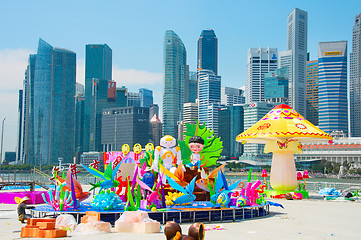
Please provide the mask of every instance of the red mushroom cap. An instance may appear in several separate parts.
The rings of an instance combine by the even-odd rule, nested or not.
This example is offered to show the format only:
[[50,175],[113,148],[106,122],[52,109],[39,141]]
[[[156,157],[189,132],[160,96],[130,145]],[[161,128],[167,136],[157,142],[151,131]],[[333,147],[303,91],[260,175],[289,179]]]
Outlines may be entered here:
[[307,178],[305,179],[309,178],[308,171],[306,169],[303,174],[303,178]]
[[303,180],[303,177],[301,172],[298,172],[297,175],[297,180]]

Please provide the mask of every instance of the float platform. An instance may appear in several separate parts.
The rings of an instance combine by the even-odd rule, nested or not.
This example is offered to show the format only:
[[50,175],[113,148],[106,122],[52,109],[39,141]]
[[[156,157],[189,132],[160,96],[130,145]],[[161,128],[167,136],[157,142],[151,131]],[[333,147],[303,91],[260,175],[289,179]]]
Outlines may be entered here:
[[[218,208],[220,209],[211,208],[210,202],[196,202],[195,204],[187,206],[177,206],[169,208],[161,209],[155,212],[145,210],[151,218],[158,221],[162,224],[164,224],[168,221],[175,221],[179,223],[206,222],[222,222],[226,221],[230,222],[253,218],[263,217],[269,214],[269,205],[268,203],[261,205],[240,207],[240,208],[233,207],[227,208]],[[121,216],[124,211],[122,210],[110,210],[108,211],[96,210],[91,207],[89,202],[83,202],[79,208],[75,210],[71,209],[66,211],[54,211],[50,205],[46,205],[38,206],[31,210],[31,215],[36,218],[55,217],[61,214],[70,214],[74,216],[78,223],[80,222],[82,216],[86,215],[86,211],[96,211],[100,213],[100,220],[103,221],[109,222],[113,225],[116,220]]]

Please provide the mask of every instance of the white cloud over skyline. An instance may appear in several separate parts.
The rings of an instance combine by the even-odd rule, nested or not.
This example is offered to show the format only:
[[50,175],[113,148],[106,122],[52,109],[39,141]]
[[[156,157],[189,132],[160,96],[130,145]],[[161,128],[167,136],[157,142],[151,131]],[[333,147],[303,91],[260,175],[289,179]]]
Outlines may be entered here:
[[[29,49],[4,49],[0,51],[0,125],[5,117],[3,151],[3,158],[6,151],[16,151],[17,144],[18,124],[18,90],[23,88],[24,75],[28,60],[28,55],[35,52]],[[162,80],[163,78],[161,73],[155,73],[142,70],[132,69],[122,69],[114,65],[113,66],[113,78],[117,83],[117,87],[126,86],[131,91],[138,91],[139,88],[147,88],[153,91],[154,97],[154,102],[161,105]],[[76,78],[79,83],[84,84],[85,74],[85,59],[77,59],[77,74]]]

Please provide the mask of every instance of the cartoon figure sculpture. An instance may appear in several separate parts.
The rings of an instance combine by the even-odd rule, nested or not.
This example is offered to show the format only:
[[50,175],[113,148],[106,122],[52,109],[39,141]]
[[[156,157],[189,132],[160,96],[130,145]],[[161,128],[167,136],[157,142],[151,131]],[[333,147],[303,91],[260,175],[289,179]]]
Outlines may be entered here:
[[163,161],[163,165],[165,168],[173,173],[175,172],[176,168],[173,164],[173,162],[175,159],[177,164],[183,163],[182,162],[181,157],[181,153],[180,149],[177,145],[176,147],[177,142],[175,138],[169,135],[165,135],[167,136],[162,137],[160,141],[160,146],[157,146],[155,150],[154,156],[154,160],[151,168],[157,172],[159,172],[158,168],[159,156]]
[[200,171],[201,165],[201,158],[200,153],[203,149],[204,145],[204,141],[202,137],[198,136],[194,136],[190,138],[189,143],[189,147],[192,152],[191,159],[191,163],[190,163],[185,166],[190,167],[197,166],[199,171]]

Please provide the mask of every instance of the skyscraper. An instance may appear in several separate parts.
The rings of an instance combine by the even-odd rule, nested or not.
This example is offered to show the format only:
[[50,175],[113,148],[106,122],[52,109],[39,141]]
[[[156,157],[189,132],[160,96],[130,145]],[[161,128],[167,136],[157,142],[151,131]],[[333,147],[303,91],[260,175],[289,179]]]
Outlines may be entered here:
[[195,123],[195,120],[198,120],[198,103],[184,103],[184,111],[183,115],[184,117],[183,124],[184,124],[183,129],[184,133],[186,130],[186,123],[193,124]]
[[27,147],[25,155],[28,163],[39,165],[44,165],[57,163],[59,158],[63,158],[65,162],[72,162],[74,155],[74,115],[75,111],[74,106],[76,66],[76,53],[67,50],[53,47],[40,38],[37,53],[38,54],[29,56],[28,79],[26,105],[27,110],[25,134]]
[[280,68],[265,74],[264,79],[264,85],[266,90],[264,96],[266,102],[273,103],[287,103],[288,101],[288,83],[289,83],[288,79],[287,68]]
[[236,136],[240,133],[244,131],[244,113],[242,105],[236,105],[232,106],[228,106],[220,109],[218,119],[218,135],[223,143],[223,147],[222,156],[231,157],[238,157],[242,154],[243,144],[235,141]]
[[361,137],[361,123],[360,125],[361,119],[361,13],[355,16],[352,39],[352,51],[350,55],[350,133],[352,137]]
[[202,30],[201,34],[198,41],[198,61],[197,68],[198,70],[205,69],[212,70],[217,76],[218,72],[218,40],[214,32],[214,30],[210,29],[208,30]]
[[149,108],[135,107],[130,107],[104,108],[102,114],[102,135],[101,137],[102,151],[120,151],[123,144],[129,144],[130,147],[133,148],[134,144],[139,143],[143,147],[148,143],[150,139],[149,132],[150,129],[149,124]]
[[145,107],[149,108],[153,103],[153,92],[151,90],[143,88],[141,88],[140,90],[139,88],[140,98],[140,107]]
[[306,117],[306,72],[307,50],[307,43],[308,15],[305,11],[295,8],[290,14],[287,19],[287,50],[292,50],[292,77],[289,83],[289,105],[302,115]]
[[28,65],[26,71],[24,85],[23,83],[25,93],[24,98],[24,102],[23,106],[25,110],[24,111],[24,119],[23,117],[24,125],[23,135],[24,139],[23,141],[24,143],[24,147],[22,159],[23,162],[29,164],[34,163],[34,124],[33,126],[34,120],[34,86],[35,72],[36,58],[36,54],[30,54],[28,60]]
[[187,56],[185,47],[182,41],[179,37],[175,32],[171,30],[167,30],[165,34],[164,43],[164,61],[163,104],[163,135],[171,135],[177,138],[177,122],[182,120],[184,97],[184,86],[186,71],[186,58]]
[[[256,103],[248,103],[243,106],[244,112],[244,129],[248,129],[256,123],[270,111],[275,106],[272,104],[261,102]],[[243,147],[243,153],[242,158],[246,160],[261,161],[270,160],[272,157],[272,153],[264,153],[264,144],[246,143]]]
[[348,110],[347,87],[347,41],[337,41],[333,42],[319,42],[319,49],[318,57],[319,67],[319,128],[329,134],[333,131],[343,131],[347,137],[348,131]]
[[237,104],[244,104],[245,102],[244,91],[241,89],[223,86],[221,86],[221,105],[225,106],[229,106]]
[[24,90],[20,89],[19,91],[18,108],[18,130],[17,137],[18,137],[17,141],[16,158],[16,162],[19,162],[21,159],[23,147],[23,127],[24,123],[23,119],[24,115],[23,113],[24,107],[23,109]]
[[198,83],[199,88],[198,90],[199,94],[198,111],[198,118],[201,124],[206,123],[206,127],[209,129],[213,129],[216,135],[218,131],[218,112],[220,107],[221,99],[221,77],[214,74],[213,70],[199,70],[198,73],[199,85]]
[[277,67],[277,48],[264,48],[258,47],[260,48],[250,48],[248,52],[247,67],[247,103],[254,102],[264,102],[264,75],[269,72],[275,70]]
[[188,79],[189,87],[188,86],[189,93],[189,97],[188,102],[195,103],[197,98],[197,72],[194,72],[190,71],[189,74],[189,81]]
[[85,92],[84,115],[84,141],[83,152],[89,152],[90,136],[90,120],[92,85],[93,79],[97,79],[107,82],[108,80],[112,80],[112,51],[110,47],[106,44],[87,44],[86,47],[85,77]]
[[152,134],[151,138],[155,146],[159,146],[160,144],[160,140],[162,137],[162,123],[156,114],[155,114],[150,121],[151,134]]
[[307,88],[306,93],[306,101],[307,111],[306,109],[307,120],[309,121],[316,126],[318,126],[319,125],[318,118],[319,109],[318,104],[318,97],[319,93],[318,90],[319,86],[318,85],[318,70],[319,72],[318,64],[318,60],[315,60],[311,61],[307,61],[306,74],[306,84]]

